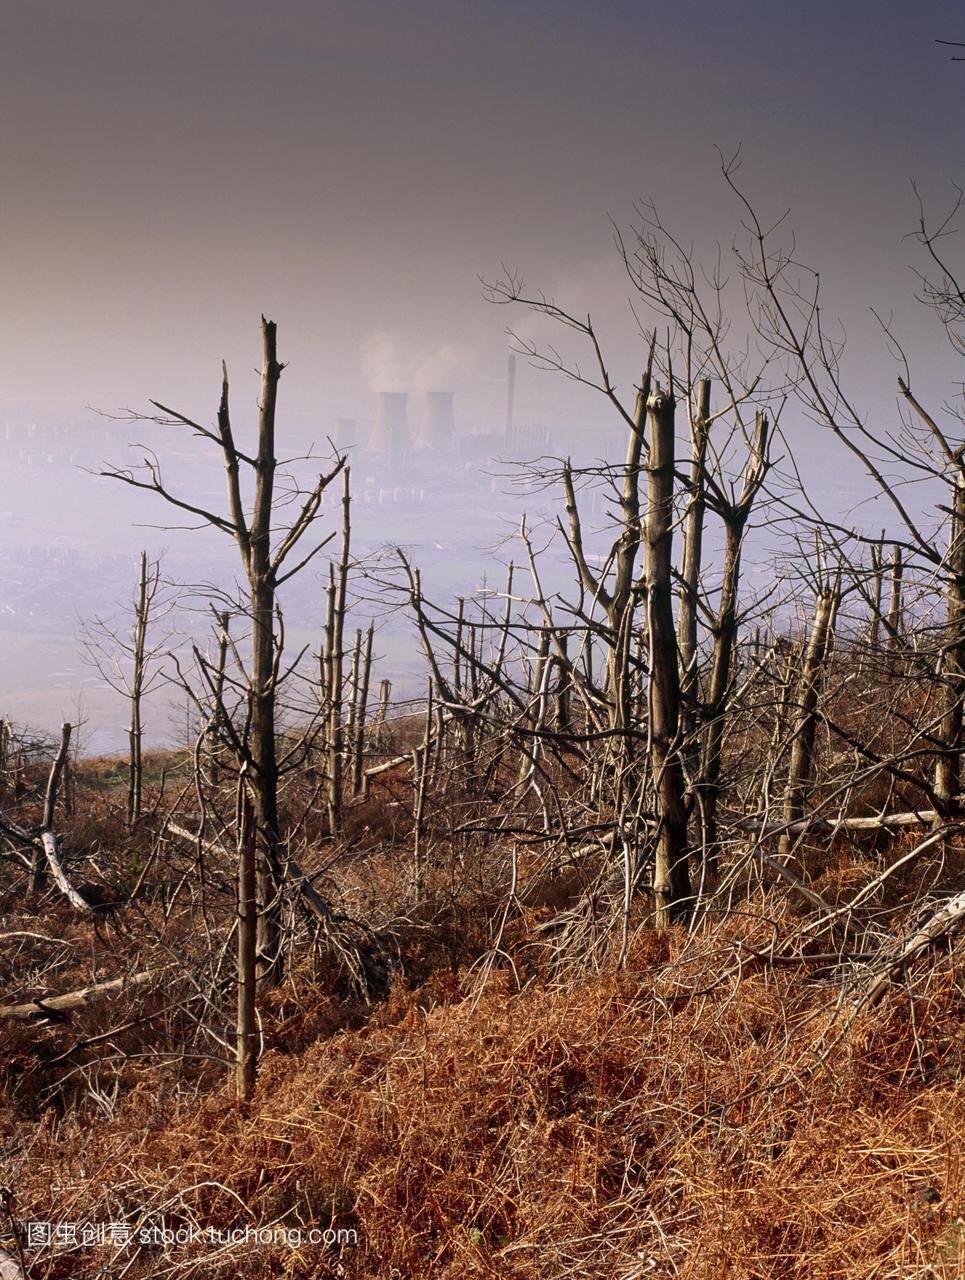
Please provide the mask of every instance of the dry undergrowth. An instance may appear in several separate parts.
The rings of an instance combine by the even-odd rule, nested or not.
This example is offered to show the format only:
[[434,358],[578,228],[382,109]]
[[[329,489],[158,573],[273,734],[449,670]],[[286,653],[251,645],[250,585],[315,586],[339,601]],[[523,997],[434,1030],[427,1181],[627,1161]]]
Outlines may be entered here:
[[[338,1276],[351,1280],[459,1280],[470,1277],[731,1280],[906,1280],[965,1276],[965,1082],[965,989],[960,944],[926,956],[874,1007],[853,1012],[862,970],[813,962],[816,951],[865,949],[906,931],[915,912],[961,885],[964,854],[948,840],[942,855],[909,860],[853,914],[851,937],[809,933],[810,908],[802,898],[752,875],[695,933],[656,934],[641,916],[624,970],[551,964],[550,943],[533,928],[561,905],[544,897],[508,912],[497,957],[488,950],[505,888],[506,850],[437,855],[429,910],[407,920],[382,911],[399,969],[388,998],[367,1006],[303,936],[288,980],[262,1001],[264,1052],[254,1103],[240,1109],[228,1089],[227,1049],[210,1034],[218,1016],[230,1025],[232,996],[230,868],[207,867],[207,897],[196,894],[194,852],[171,844],[155,862],[150,838],[110,839],[109,803],[88,794],[71,831],[109,894],[151,872],[139,897],[89,923],[51,895],[31,905],[11,872],[0,901],[8,943],[0,968],[4,997],[21,1000],[173,960],[176,967],[153,986],[92,1005],[62,1022],[5,1022],[0,1067],[0,1169],[24,1243],[27,1222],[121,1224],[134,1243],[26,1248],[29,1280],[84,1278]],[[409,865],[387,826],[373,837],[378,798],[333,877],[351,914],[373,921],[380,903],[403,901]],[[830,905],[849,902],[882,871],[874,839],[806,852],[814,887]],[[140,1232],[159,1226],[171,1231],[265,1227],[325,1231],[331,1243],[139,1244]],[[886,860],[897,863],[920,836],[895,839]],[[539,881],[539,865],[522,860],[523,883]]]
[[[354,1229],[358,1242],[337,1248],[266,1246],[219,1251],[211,1246],[117,1252],[103,1246],[34,1260],[34,1277],[175,1275],[481,1277],[799,1277],[813,1280],[962,1275],[965,1264],[961,1146],[965,1131],[964,987],[952,953],[909,993],[898,991],[848,1025],[836,982],[748,959],[740,941],[761,947],[761,929],[737,915],[698,937],[640,935],[624,973],[573,977],[553,987],[536,979],[520,992],[510,969],[493,972],[481,993],[472,975],[439,975],[415,992],[399,986],[362,1026],[327,1035],[298,1052],[267,1052],[255,1102],[243,1113],[218,1083],[206,1096],[180,1102],[158,1067],[136,1068],[112,1120],[72,1112],[21,1128],[22,1151],[9,1163],[21,1218],[144,1224],[163,1214],[167,1226],[231,1227],[273,1223]],[[301,1018],[319,1018],[307,996]]]

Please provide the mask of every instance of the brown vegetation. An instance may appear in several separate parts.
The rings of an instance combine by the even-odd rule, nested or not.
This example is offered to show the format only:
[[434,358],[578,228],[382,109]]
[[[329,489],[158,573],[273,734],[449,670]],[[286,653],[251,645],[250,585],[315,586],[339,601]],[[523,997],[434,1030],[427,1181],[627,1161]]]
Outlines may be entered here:
[[[195,894],[179,901],[179,884],[194,859],[171,843],[133,899],[90,922],[51,899],[25,910],[12,884],[4,900],[5,992],[34,997],[73,989],[175,955],[176,970],[70,1014],[5,1024],[3,1149],[18,1220],[228,1228],[268,1224],[353,1230],[358,1242],[337,1247],[141,1248],[111,1246],[31,1252],[31,1277],[184,1275],[503,1276],[863,1277],[962,1274],[963,1256],[961,1136],[965,1129],[965,987],[954,947],[922,956],[882,1004],[861,1009],[848,950],[906,929],[911,907],[962,881],[965,856],[951,840],[904,865],[849,916],[854,941],[815,934],[801,896],[748,868],[740,910],[708,916],[696,931],[655,930],[641,905],[624,967],[559,973],[541,926],[560,908],[550,900],[516,908],[493,955],[491,930],[505,899],[507,851],[492,847],[467,874],[437,855],[421,912],[383,921],[379,939],[396,956],[391,991],[374,1005],[352,990],[350,975],[322,953],[304,952],[261,1007],[264,1050],[254,1100],[238,1105],[229,1084],[230,1051],[207,1035],[215,1006],[230,1011],[231,966],[211,975]],[[385,828],[347,854],[337,871],[342,903],[370,919],[406,894],[405,844]],[[831,908],[854,901],[882,871],[881,855],[842,836],[811,859],[811,887]],[[78,782],[87,832],[98,813],[111,816],[111,793],[89,793],[83,767]],[[228,927],[228,896],[211,892],[207,909],[212,941]],[[122,896],[125,882],[99,849],[102,897]],[[386,779],[365,803],[371,817],[386,813],[399,784]],[[884,862],[895,866],[921,839],[921,831],[891,840]],[[114,832],[124,833],[124,773],[118,769]],[[520,889],[537,883],[540,858],[526,857]],[[148,839],[125,857],[151,857]]]
[[[196,713],[195,738],[179,756],[140,758],[140,708],[132,707],[131,761],[75,761],[66,725],[58,747],[0,727],[0,1016],[6,1266],[35,1279],[79,1276],[546,1277],[951,1280],[965,1269],[962,925],[965,815],[960,794],[965,658],[964,451],[903,380],[904,437],[873,436],[840,384],[840,349],[823,334],[819,303],[745,201],[750,246],[738,259],[760,359],[728,353],[723,282],[699,272],[650,211],[621,254],[634,290],[671,337],[653,336],[633,408],[617,396],[593,327],[510,278],[490,290],[494,301],[534,307],[586,341],[596,370],[590,379],[551,349],[531,356],[597,388],[627,429],[625,461],[581,470],[543,460],[525,478],[563,496],[552,532],[572,568],[572,590],[549,591],[541,568],[545,539],[522,520],[519,535],[528,581],[508,565],[505,589],[438,605],[404,549],[365,567],[351,559],[351,491],[342,457],[310,483],[286,534],[274,509],[274,413],[280,373],[273,326],[266,322],[257,450],[245,453],[229,426],[226,374],[215,431],[157,404],[164,418],[223,451],[229,511],[191,511],[237,540],[246,577],[238,600],[219,596],[209,646],[165,656]],[[887,538],[824,518],[773,452],[789,390],[861,464],[894,515]],[[288,658],[278,589],[326,544],[279,572],[298,541],[311,542],[326,485],[342,472],[341,542],[321,593],[319,652]],[[373,632],[346,626],[353,594],[408,611],[426,661],[426,699],[393,708],[387,679],[371,708]],[[764,524],[777,539],[769,589],[756,601],[742,580],[748,542]],[[922,226],[920,239],[944,273],[926,298],[960,344],[961,295]],[[28,1223],[113,1225],[112,1238],[36,1240]],[[923,528],[903,483],[919,476],[942,498],[937,525]],[[146,476],[112,474],[183,509],[151,461]],[[253,1242],[163,1236],[248,1229],[291,1233]],[[592,489],[612,512],[607,528],[591,529]],[[157,655],[142,607],[141,655]],[[249,512],[238,474],[250,471],[255,496]]]

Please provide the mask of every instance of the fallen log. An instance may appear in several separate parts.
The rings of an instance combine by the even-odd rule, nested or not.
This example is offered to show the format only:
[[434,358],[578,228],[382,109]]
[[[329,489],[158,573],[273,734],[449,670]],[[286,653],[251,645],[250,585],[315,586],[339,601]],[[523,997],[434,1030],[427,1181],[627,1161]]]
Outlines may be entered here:
[[411,752],[391,758],[377,765],[367,767],[363,772],[363,778],[367,779],[371,779],[396,768],[402,765],[411,765]]
[[[46,789],[41,828],[42,847],[36,843],[31,876],[31,888],[34,893],[42,891],[44,880],[44,859],[42,855],[46,854],[46,864],[54,875],[59,886],[74,906],[83,909],[89,905],[77,894],[79,901],[75,901],[64,887],[67,882],[57,858],[56,841],[52,835],[57,797],[63,772],[67,764],[72,728],[70,722],[64,722],[62,726],[60,746],[51,768]],[[45,838],[49,833],[51,837],[50,847]]]
[[164,966],[96,984],[65,994],[38,998],[22,1003],[0,1007],[0,1020],[13,1019],[24,1021],[48,1016],[58,1022],[66,1012],[86,1007],[92,1002],[123,991],[146,984],[171,966]]
[[858,1007],[863,1008],[876,1003],[882,996],[893,980],[916,958],[926,950],[953,934],[965,921],[965,891],[946,902],[917,930],[899,947],[897,953],[890,958],[883,970],[877,973],[859,1000]]
[[64,722],[60,746],[49,775],[45,797],[41,830],[35,835],[6,818],[0,818],[0,830],[24,842],[33,851],[30,860],[23,859],[31,871],[31,889],[37,893],[43,888],[45,867],[49,871],[57,886],[74,908],[86,912],[93,912],[94,906],[69,881],[60,859],[58,841],[53,829],[57,797],[63,772],[66,766],[71,735],[71,724]]
[[[375,765],[369,766],[362,771],[363,785],[364,789],[363,794],[367,792],[368,781],[403,765],[411,765],[412,761],[411,751],[394,757]],[[423,747],[429,751],[434,747],[437,737],[437,731],[433,730],[423,742]],[[441,717],[443,724],[448,724],[455,718],[452,711],[443,709]]]
[[95,907],[69,881],[60,861],[57,838],[51,830],[41,831],[40,839],[48,868],[56,884],[72,906],[81,911],[92,912]]
[[739,821],[735,824],[739,830],[763,837],[786,834],[793,835],[808,833],[830,834],[840,830],[866,830],[873,831],[932,824],[940,820],[935,810],[918,810],[891,814],[850,817],[832,820],[816,816],[799,819],[792,822],[763,822],[749,819]]

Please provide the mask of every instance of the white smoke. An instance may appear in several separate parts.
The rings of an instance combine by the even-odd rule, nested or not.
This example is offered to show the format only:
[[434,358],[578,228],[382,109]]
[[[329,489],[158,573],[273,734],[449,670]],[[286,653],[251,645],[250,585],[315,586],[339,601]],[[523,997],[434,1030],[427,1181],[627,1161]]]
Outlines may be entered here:
[[449,341],[430,345],[403,338],[385,330],[378,330],[369,335],[362,346],[361,365],[370,390],[374,392],[384,391],[422,393],[429,390],[451,390],[466,377],[475,361],[474,351],[465,344]]

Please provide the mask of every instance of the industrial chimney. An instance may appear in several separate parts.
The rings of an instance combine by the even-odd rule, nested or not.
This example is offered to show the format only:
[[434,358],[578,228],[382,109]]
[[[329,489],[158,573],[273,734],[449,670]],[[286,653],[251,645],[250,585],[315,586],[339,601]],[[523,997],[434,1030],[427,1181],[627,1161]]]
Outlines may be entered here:
[[427,391],[425,397],[424,413],[415,441],[415,447],[419,452],[439,456],[445,456],[451,451],[455,429],[453,404],[454,400],[454,393],[450,391]]
[[507,441],[512,440],[514,432],[515,387],[516,379],[516,353],[510,352],[508,359],[506,394],[505,435]]
[[379,394],[376,420],[369,442],[369,452],[386,460],[394,470],[402,468],[409,450],[409,441],[407,419],[407,394],[398,392],[383,392]]

